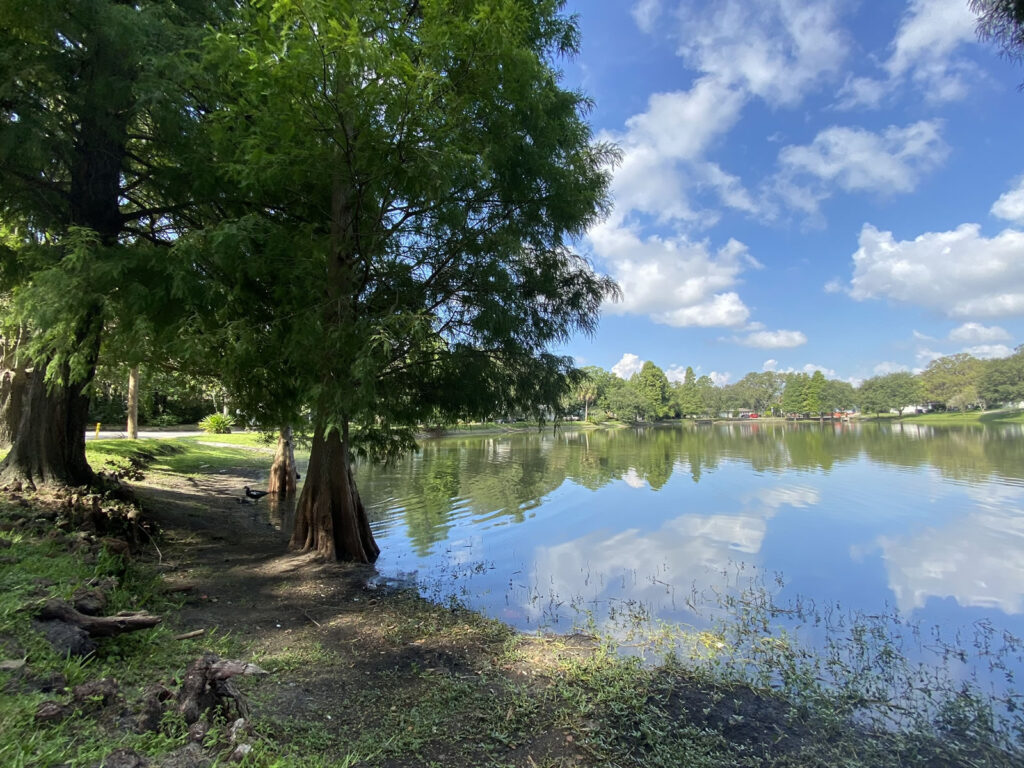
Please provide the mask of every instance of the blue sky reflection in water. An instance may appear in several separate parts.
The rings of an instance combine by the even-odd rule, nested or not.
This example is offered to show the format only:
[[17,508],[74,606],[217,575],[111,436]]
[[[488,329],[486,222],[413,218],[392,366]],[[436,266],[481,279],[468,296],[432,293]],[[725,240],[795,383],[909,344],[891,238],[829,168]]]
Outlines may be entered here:
[[981,620],[1024,637],[1024,444],[1021,427],[939,428],[910,425],[751,425],[680,427],[459,437],[425,442],[422,452],[390,467],[360,467],[358,480],[383,550],[377,569],[385,576],[413,573],[438,596],[457,595],[471,606],[525,629],[569,630],[580,617],[577,607],[603,618],[611,610],[638,603],[662,620],[702,625],[686,606],[696,596],[740,590],[757,577],[784,601],[800,595],[819,606],[876,613],[897,609],[926,628],[938,623],[951,632]]

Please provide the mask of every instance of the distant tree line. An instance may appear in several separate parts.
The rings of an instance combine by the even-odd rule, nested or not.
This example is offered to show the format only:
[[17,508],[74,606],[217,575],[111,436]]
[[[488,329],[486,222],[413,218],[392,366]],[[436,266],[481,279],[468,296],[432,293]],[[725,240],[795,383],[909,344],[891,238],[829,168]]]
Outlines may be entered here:
[[663,369],[648,360],[637,373],[627,379],[595,366],[587,366],[563,406],[568,414],[584,419],[597,420],[612,417],[627,421],[654,421],[669,418],[695,418],[754,413],[761,415],[797,415],[812,418],[850,409],[879,414],[894,411],[902,417],[908,408],[961,411],[1016,404],[1024,400],[1024,344],[1008,357],[984,361],[964,353],[937,358],[918,374],[902,371],[869,378],[856,387],[847,381],[827,378],[820,370],[812,372],[750,372],[733,384],[717,386],[708,375],[697,377],[692,367],[687,367],[682,380],[670,381]]

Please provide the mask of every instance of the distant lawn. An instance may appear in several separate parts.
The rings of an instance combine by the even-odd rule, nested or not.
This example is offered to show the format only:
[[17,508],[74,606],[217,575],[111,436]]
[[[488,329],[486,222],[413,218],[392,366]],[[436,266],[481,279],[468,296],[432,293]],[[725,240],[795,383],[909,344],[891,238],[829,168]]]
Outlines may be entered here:
[[979,424],[1024,424],[1024,410],[1018,409],[1002,409],[1004,410],[959,412],[951,413],[932,413],[904,417],[904,420],[913,422],[940,425]]

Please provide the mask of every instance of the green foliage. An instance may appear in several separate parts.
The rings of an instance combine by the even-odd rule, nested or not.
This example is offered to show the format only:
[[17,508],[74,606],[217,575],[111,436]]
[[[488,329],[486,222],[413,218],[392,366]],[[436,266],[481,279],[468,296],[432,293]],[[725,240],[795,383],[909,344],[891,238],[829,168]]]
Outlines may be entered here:
[[1006,358],[990,360],[985,363],[978,387],[981,398],[988,403],[1016,403],[1024,400],[1024,349],[1018,347],[1014,354]]
[[36,358],[48,360],[47,375],[50,380],[89,381],[95,360],[100,323],[106,320],[126,341],[125,348],[138,347],[154,328],[144,317],[165,304],[168,262],[156,253],[173,238],[172,209],[189,196],[188,128],[197,113],[186,105],[188,91],[175,82],[185,60],[182,52],[225,3],[157,2],[150,0],[129,4],[107,0],[83,4],[66,0],[51,0],[45,9],[5,0],[0,7],[4,35],[0,39],[0,127],[0,217],[13,234],[18,277],[14,285],[14,311],[35,331],[29,348]]
[[859,407],[866,412],[880,413],[895,410],[900,417],[908,406],[918,403],[922,394],[920,380],[909,372],[897,372],[890,374],[871,378],[863,382],[857,393]]
[[811,376],[804,391],[802,412],[817,416],[825,410],[826,380],[823,373],[819,370],[815,370]]
[[978,14],[977,31],[980,39],[996,42],[999,46],[1003,55],[1012,60],[1018,62],[1024,57],[1024,0],[970,0],[971,10]]
[[[166,370],[154,364],[144,363],[139,366],[140,371],[139,396],[139,418],[141,425],[170,426],[197,422],[213,408],[214,411],[224,402],[222,388],[213,378],[190,375],[186,372]],[[97,368],[92,387],[89,416],[91,422],[114,423],[126,421],[127,415],[128,365],[102,365]]]
[[685,418],[693,417],[706,412],[708,408],[705,398],[708,393],[708,387],[711,383],[709,378],[704,377],[698,382],[692,367],[688,366],[685,371],[683,381],[672,386],[670,398],[672,406],[678,416]]
[[984,364],[969,354],[961,353],[954,355],[942,357],[932,361],[920,376],[923,396],[928,400],[940,403],[947,407],[962,410],[978,403],[978,389],[984,370]]
[[788,414],[804,414],[810,382],[810,376],[804,373],[793,373],[786,376],[781,402],[782,410]]
[[742,407],[748,408],[759,413],[766,413],[778,404],[784,385],[784,380],[781,375],[772,371],[750,372],[733,385],[734,394],[739,398]]
[[645,406],[641,399],[637,390],[632,381],[626,381],[610,374],[603,396],[600,402],[608,413],[623,421],[630,422],[638,420]]
[[641,416],[647,420],[656,420],[666,415],[668,408],[668,380],[663,370],[650,361],[646,361],[639,372],[633,376],[629,383],[635,391]]
[[573,51],[578,29],[553,0],[526,5],[508,0],[424,4],[306,0],[247,5],[234,28],[207,40],[206,65],[221,88],[214,98],[220,108],[207,125],[211,168],[243,196],[219,224],[178,241],[180,262],[198,266],[190,293],[189,345],[196,359],[220,359],[222,380],[244,411],[270,423],[292,423],[307,405],[318,428],[357,423],[360,448],[376,455],[405,450],[417,422],[444,423],[499,414],[541,415],[542,406],[557,406],[569,390],[572,361],[544,351],[573,332],[593,330],[600,304],[616,288],[572,250],[573,241],[607,209],[608,163],[617,156],[611,147],[593,142],[584,116],[590,105],[580,94],[560,88],[555,60]]
[[215,413],[207,416],[200,420],[198,424],[199,429],[206,433],[217,434],[226,434],[231,432],[231,428],[235,425],[235,421],[234,417],[220,413]]

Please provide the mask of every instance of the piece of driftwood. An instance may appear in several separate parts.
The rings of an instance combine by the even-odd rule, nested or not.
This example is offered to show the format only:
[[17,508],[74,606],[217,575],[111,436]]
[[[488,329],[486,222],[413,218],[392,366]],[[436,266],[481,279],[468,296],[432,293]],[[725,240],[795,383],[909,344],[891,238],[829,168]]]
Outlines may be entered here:
[[189,726],[199,720],[203,715],[211,710],[218,709],[226,716],[230,714],[232,707],[236,710],[238,717],[248,718],[249,710],[244,697],[232,682],[231,678],[241,675],[266,674],[264,670],[255,665],[240,661],[221,659],[214,654],[206,654],[187,667],[178,697],[178,709]]
[[124,612],[111,616],[100,617],[83,614],[62,600],[49,600],[43,606],[38,614],[38,618],[45,621],[61,621],[81,628],[91,637],[110,637],[126,633],[154,627],[161,622],[161,617],[143,611],[135,612]]
[[180,641],[193,638],[201,636],[205,633],[205,629],[199,629],[177,635],[173,638]]

